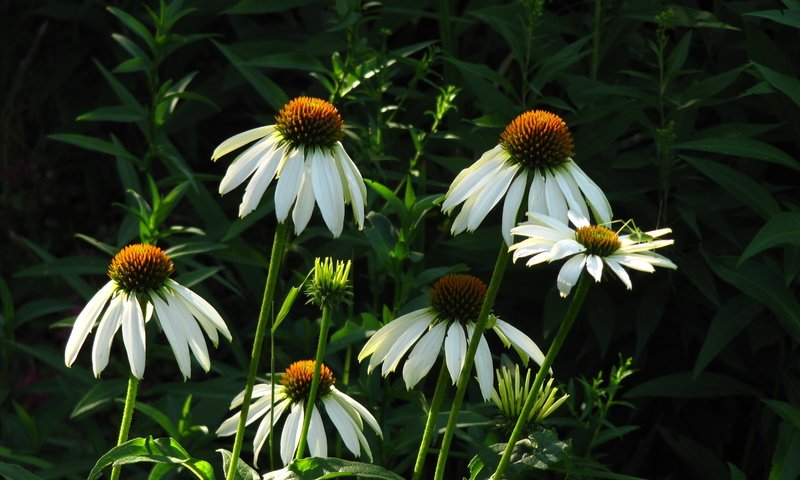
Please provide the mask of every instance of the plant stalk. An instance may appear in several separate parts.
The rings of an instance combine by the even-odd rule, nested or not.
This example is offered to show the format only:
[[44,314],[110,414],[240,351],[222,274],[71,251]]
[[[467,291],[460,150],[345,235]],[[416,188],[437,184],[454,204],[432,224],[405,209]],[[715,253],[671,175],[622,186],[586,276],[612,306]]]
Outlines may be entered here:
[[[132,420],[133,412],[135,407],[139,381],[132,373],[128,380],[127,391],[123,413],[117,444],[119,446],[127,441]],[[110,480],[119,480],[121,471],[121,465],[113,465]]]
[[299,443],[296,455],[296,459],[303,458],[305,451],[306,440],[315,401],[316,401],[320,380],[320,374],[326,346],[331,317],[331,308],[327,305],[322,308],[322,317],[312,380],[307,403],[304,414],[302,427],[299,439]]
[[444,394],[448,385],[449,376],[446,365],[446,361],[442,360],[442,364],[435,389],[429,409],[425,427],[414,468],[412,480],[420,480],[422,477],[422,473],[429,446],[433,439],[436,429],[437,418],[441,404],[444,398]]

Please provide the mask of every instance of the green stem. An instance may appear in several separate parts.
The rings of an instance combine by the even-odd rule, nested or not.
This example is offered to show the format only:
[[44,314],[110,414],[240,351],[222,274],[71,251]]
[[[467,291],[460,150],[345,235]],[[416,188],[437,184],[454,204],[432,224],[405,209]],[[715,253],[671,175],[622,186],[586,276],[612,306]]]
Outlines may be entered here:
[[590,75],[592,80],[596,80],[599,65],[601,42],[602,3],[602,0],[595,0],[594,20],[593,31],[591,65]]
[[508,263],[509,252],[506,243],[502,242],[488,289],[472,336],[469,343],[464,362],[458,381],[457,388],[449,416],[438,458],[434,479],[443,480],[444,470],[450,447],[455,430],[456,422],[470,378],[476,352],[482,335],[486,328],[490,311],[493,305]]
[[420,480],[422,476],[422,472],[428,451],[428,448],[432,441],[436,428],[437,418],[441,404],[444,398],[444,394],[448,386],[449,375],[447,371],[446,363],[443,359],[438,379],[429,409],[424,432],[419,448],[418,454],[414,468],[412,480]]
[[577,285],[575,294],[569,307],[563,318],[558,331],[535,378],[534,383],[531,389],[499,463],[492,478],[499,480],[509,463],[513,448],[523,432],[526,422],[522,419],[527,419],[538,395],[539,390],[566,338],[569,333],[586,296],[590,283],[590,278],[586,273],[582,273]]
[[326,346],[331,316],[331,308],[327,305],[322,308],[322,317],[314,367],[314,371],[307,404],[305,409],[302,428],[299,439],[299,443],[296,455],[296,459],[301,459],[304,455],[306,440],[315,401],[316,401],[318,389],[320,381],[320,374]]
[[[127,441],[137,396],[139,380],[132,373],[128,380],[127,392],[125,402],[120,428],[117,444],[119,446]],[[118,480],[120,477],[121,465],[115,465],[112,469],[110,480]]]
[[256,376],[259,366],[263,342],[269,322],[267,320],[270,316],[274,293],[288,238],[289,228],[287,224],[279,223],[276,228],[262,303],[254,339],[242,406],[231,456],[231,462],[227,470],[226,480],[233,480],[237,469],[238,462],[241,452],[247,416],[249,411]]

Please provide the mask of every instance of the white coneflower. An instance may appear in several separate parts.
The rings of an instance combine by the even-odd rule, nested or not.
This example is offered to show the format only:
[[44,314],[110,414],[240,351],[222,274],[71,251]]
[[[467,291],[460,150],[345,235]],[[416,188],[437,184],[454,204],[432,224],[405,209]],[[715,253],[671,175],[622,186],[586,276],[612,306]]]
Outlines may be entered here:
[[252,175],[239,208],[239,216],[243,217],[255,209],[273,178],[278,178],[275,194],[275,210],[278,221],[284,224],[291,208],[295,233],[300,234],[309,222],[316,202],[328,228],[336,238],[342,233],[345,205],[350,202],[358,228],[363,228],[366,190],[361,174],[344,149],[340,141],[343,136],[343,121],[336,108],[325,100],[308,97],[297,97],[287,104],[277,113],[275,125],[260,127],[238,134],[222,142],[212,153],[212,161],[253,141],[259,140],[238,156],[229,167],[219,187],[219,194],[229,193]]
[[[297,449],[304,418],[304,412],[311,386],[315,363],[313,360],[302,360],[291,364],[275,386],[270,383],[255,384],[253,391],[253,402],[249,408],[246,424],[248,425],[262,417],[254,439],[254,463],[256,467],[259,454],[272,429],[270,410],[274,404],[273,420],[278,421],[285,412],[289,411],[282,430],[280,440],[280,455],[284,465],[291,463]],[[350,397],[334,387],[335,379],[330,369],[322,363],[320,370],[320,383],[308,430],[307,441],[310,453],[315,457],[327,457],[327,436],[320,412],[320,408],[324,409],[349,451],[359,457],[362,446],[371,462],[372,458],[368,443],[362,432],[364,420],[381,437],[382,433],[376,420],[367,409]],[[221,436],[233,435],[236,431],[241,411],[224,421],[215,434]],[[242,404],[244,391],[233,399],[230,408],[236,408]],[[274,388],[274,399],[271,394]]]
[[673,240],[655,240],[660,237],[671,232],[669,228],[621,236],[604,226],[591,225],[586,218],[570,211],[569,218],[578,230],[573,229],[554,218],[538,214],[529,214],[529,222],[516,227],[511,231],[513,235],[528,237],[511,246],[514,261],[522,257],[531,257],[525,265],[531,266],[546,262],[551,262],[570,257],[563,265],[558,275],[557,284],[561,296],[566,297],[577,282],[581,273],[584,268],[598,283],[601,279],[604,263],[630,290],[632,286],[630,278],[624,267],[651,273],[656,266],[673,269],[677,268],[673,262],[651,250],[674,244]]
[[225,323],[217,311],[205,299],[168,277],[175,271],[172,261],[160,248],[151,245],[133,244],[121,249],[109,264],[108,273],[111,280],[96,293],[76,319],[65,349],[65,362],[68,367],[73,364],[81,348],[96,322],[100,318],[92,349],[93,372],[98,377],[108,363],[113,338],[121,327],[124,342],[132,374],[141,380],[145,369],[145,323],[149,321],[153,311],[170,344],[184,378],[191,377],[190,350],[206,372],[210,369],[210,360],[201,328],[216,346],[218,342],[218,330],[230,341],[231,335]]
[[[443,345],[447,367],[453,383],[457,382],[463,366],[468,344],[472,336],[486,293],[486,284],[471,275],[457,274],[444,276],[433,285],[430,292],[430,306],[404,315],[390,322],[375,333],[368,341],[358,355],[359,362],[371,355],[368,371],[370,372],[383,362],[382,372],[384,376],[395,370],[406,353],[413,346],[403,368],[403,377],[407,388],[411,389],[430,371]],[[525,360],[529,357],[541,365],[544,359],[543,353],[529,337],[508,323],[492,316],[490,324],[506,346],[513,346]],[[482,334],[475,357],[475,363],[480,390],[485,401],[490,398],[493,380],[493,367],[492,356],[486,340]]]
[[567,222],[567,210],[574,210],[589,219],[589,207],[600,224],[611,220],[611,208],[603,192],[578,166],[572,159],[574,144],[567,125],[560,117],[547,111],[533,110],[519,115],[502,131],[499,144],[485,153],[471,166],[461,171],[452,183],[442,206],[443,211],[449,214],[457,205],[464,204],[452,225],[452,234],[475,230],[494,206],[505,196],[502,218],[502,234],[508,245],[512,243],[510,230],[515,225],[526,187],[530,183],[528,190],[527,212],[546,214]]

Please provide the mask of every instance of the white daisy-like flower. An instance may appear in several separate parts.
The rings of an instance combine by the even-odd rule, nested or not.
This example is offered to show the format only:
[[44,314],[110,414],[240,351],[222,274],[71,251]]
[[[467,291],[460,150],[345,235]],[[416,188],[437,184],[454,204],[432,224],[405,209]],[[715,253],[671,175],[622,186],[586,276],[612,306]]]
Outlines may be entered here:
[[[368,371],[372,372],[382,362],[382,375],[386,376],[397,368],[407,352],[412,349],[403,367],[403,378],[408,389],[413,388],[431,369],[444,344],[446,366],[453,382],[457,382],[464,364],[465,357],[486,293],[486,284],[471,275],[457,274],[444,276],[433,285],[430,292],[430,306],[404,315],[392,321],[377,331],[368,341],[358,355],[359,362],[371,355]],[[524,360],[531,358],[541,366],[545,355],[529,337],[509,323],[492,316],[490,320],[492,328],[506,346],[513,346]],[[475,356],[475,364],[480,391],[485,401],[490,398],[493,384],[493,364],[491,352],[485,338],[482,334]]]
[[611,207],[603,192],[572,159],[574,144],[567,125],[560,117],[547,111],[533,110],[519,115],[501,132],[499,144],[485,153],[473,164],[460,172],[450,186],[441,209],[448,214],[459,205],[464,204],[451,227],[453,234],[475,230],[494,206],[505,196],[502,217],[502,235],[508,245],[512,245],[511,228],[516,224],[526,188],[528,192],[526,211],[548,215],[567,223],[567,211],[572,209],[588,219],[590,208],[599,224],[611,221]]
[[212,161],[251,142],[257,141],[237,157],[229,167],[219,186],[219,193],[224,195],[237,187],[251,176],[239,208],[239,216],[243,217],[255,209],[273,178],[278,178],[275,194],[275,210],[278,221],[284,224],[291,210],[295,233],[299,235],[307,226],[316,203],[328,228],[335,238],[343,231],[345,204],[350,203],[358,228],[363,228],[365,203],[367,192],[359,170],[344,149],[340,141],[343,136],[343,121],[336,108],[325,100],[307,97],[298,97],[286,104],[278,113],[275,125],[259,127],[238,134],[222,142],[212,153]]
[[652,251],[673,244],[673,240],[669,239],[657,240],[658,237],[671,233],[671,229],[666,228],[645,232],[633,231],[628,235],[621,235],[603,226],[591,225],[585,217],[570,211],[568,217],[577,229],[573,229],[559,220],[545,215],[528,213],[529,221],[510,230],[513,235],[528,237],[511,246],[514,261],[522,257],[531,257],[525,265],[531,266],[546,262],[551,262],[570,257],[563,265],[558,275],[557,284],[561,296],[566,297],[577,282],[584,268],[598,283],[601,279],[604,263],[623,282],[628,290],[632,289],[631,279],[624,267],[650,273],[654,272],[654,267],[677,269],[676,265],[665,257]]
[[98,377],[108,364],[113,338],[121,327],[125,347],[132,374],[141,380],[145,369],[145,324],[149,322],[154,313],[173,351],[185,380],[191,376],[190,349],[198,363],[208,372],[210,368],[210,359],[202,331],[210,338],[215,347],[218,343],[219,332],[230,341],[231,335],[225,323],[217,311],[204,299],[186,287],[169,278],[175,269],[171,259],[158,247],[142,244],[132,244],[120,250],[109,265],[108,274],[111,279],[92,298],[76,319],[65,349],[64,359],[68,367],[74,363],[83,344],[99,318],[99,323],[92,349],[93,372]]
[[[263,416],[254,438],[254,465],[257,465],[259,454],[272,430],[270,409],[274,408],[273,419],[277,423],[285,412],[289,412],[280,435],[280,454],[284,466],[292,461],[298,446],[315,365],[313,359],[293,362],[274,386],[269,382],[254,385],[253,402],[249,408],[246,424],[250,424]],[[335,388],[335,379],[330,369],[322,363],[320,370],[320,383],[307,434],[307,444],[312,457],[327,457],[327,437],[320,410],[324,409],[349,451],[359,457],[362,448],[371,462],[373,457],[363,432],[365,421],[381,438],[382,432],[376,420],[368,410],[352,398]],[[236,433],[241,411],[223,422],[216,432],[219,437]],[[236,408],[243,403],[244,392],[240,392],[233,400],[230,409]],[[271,393],[274,388],[274,399]]]

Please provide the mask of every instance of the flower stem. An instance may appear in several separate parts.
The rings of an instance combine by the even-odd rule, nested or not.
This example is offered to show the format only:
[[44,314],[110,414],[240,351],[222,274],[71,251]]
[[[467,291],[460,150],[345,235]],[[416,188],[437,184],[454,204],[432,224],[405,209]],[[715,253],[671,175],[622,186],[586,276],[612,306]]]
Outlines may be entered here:
[[322,317],[312,380],[307,403],[304,414],[302,428],[300,433],[299,442],[296,455],[297,460],[303,458],[306,444],[307,435],[320,381],[320,375],[323,358],[324,357],[331,317],[331,308],[327,305],[322,308]]
[[422,476],[422,472],[428,451],[428,448],[431,443],[436,430],[436,426],[439,409],[444,398],[444,394],[448,385],[449,375],[447,371],[446,363],[443,359],[438,379],[429,409],[426,423],[422,439],[419,448],[418,454],[414,468],[412,480],[420,480]]
[[286,247],[289,231],[288,224],[278,223],[276,228],[262,303],[255,334],[240,416],[235,437],[231,459],[225,480],[233,480],[237,469],[238,462],[241,452],[247,416],[250,407],[255,379],[259,366],[263,342],[269,322],[267,320],[270,316],[276,284]]
[[[117,444],[119,446],[127,441],[137,396],[139,380],[132,373],[128,380],[127,391],[123,413]],[[115,465],[112,469],[110,480],[118,480],[120,477],[121,465]]]
[[490,283],[472,336],[469,343],[464,362],[458,381],[457,388],[449,416],[438,458],[434,479],[442,480],[444,476],[444,470],[455,429],[456,422],[471,374],[475,355],[482,335],[486,328],[490,311],[493,305],[508,263],[509,252],[506,243],[502,241]]
[[589,277],[586,273],[582,273],[577,285],[575,294],[563,319],[556,335],[535,378],[534,383],[531,389],[499,463],[492,477],[494,479],[500,479],[508,464],[514,447],[525,427],[526,421],[535,402],[540,388],[564,342],[574,322],[586,296],[590,284]]

